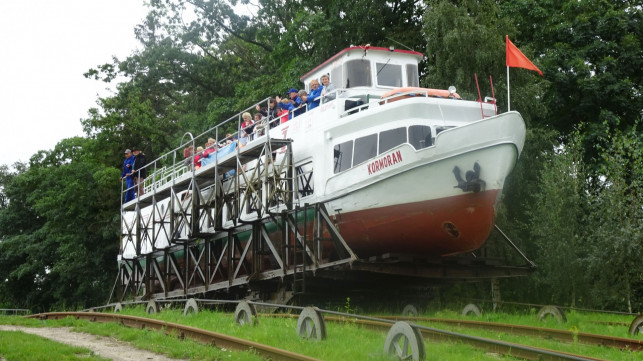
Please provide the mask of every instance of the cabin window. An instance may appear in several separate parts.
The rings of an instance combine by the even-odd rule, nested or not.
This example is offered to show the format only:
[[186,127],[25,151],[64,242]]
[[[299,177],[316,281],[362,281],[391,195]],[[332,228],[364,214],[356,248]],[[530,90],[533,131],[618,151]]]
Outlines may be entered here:
[[379,86],[402,87],[402,76],[401,65],[392,64],[388,63],[376,63],[377,73],[377,82]]
[[428,147],[432,145],[432,135],[430,126],[415,125],[409,127],[408,131],[409,139],[409,143],[417,150],[422,149]]
[[313,170],[313,166],[311,161],[296,167],[297,184],[298,188],[299,196],[303,198],[311,195],[314,193]]
[[379,155],[393,148],[398,145],[405,143],[407,139],[406,130],[405,126],[399,128],[393,129],[381,132],[379,136]]
[[370,61],[362,60],[353,60],[345,63],[345,71],[344,73],[346,77],[345,86],[347,88],[362,86],[372,86],[371,72],[370,65]]
[[353,164],[356,165],[361,163],[376,156],[377,154],[377,134],[374,134],[363,137],[355,139],[355,148],[354,153]]
[[353,144],[352,140],[334,146],[334,173],[338,173],[351,168],[352,164]]
[[419,87],[419,80],[418,69],[417,65],[413,64],[407,64],[406,67],[407,82],[407,86],[412,87]]

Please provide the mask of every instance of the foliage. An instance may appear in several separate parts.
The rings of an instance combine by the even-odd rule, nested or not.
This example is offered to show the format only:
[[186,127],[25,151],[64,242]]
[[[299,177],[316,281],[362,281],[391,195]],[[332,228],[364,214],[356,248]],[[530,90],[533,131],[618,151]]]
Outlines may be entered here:
[[106,298],[105,284],[109,284],[116,268],[114,262],[117,250],[118,224],[118,190],[117,186],[119,174],[115,168],[107,168],[85,158],[84,146],[92,141],[82,138],[74,138],[61,141],[53,151],[40,153],[32,158],[30,167],[3,184],[4,192],[10,200],[9,205],[0,211],[0,228],[2,235],[0,246],[0,279],[5,280],[0,285],[2,297],[15,306],[40,310],[52,307],[74,307],[103,302]]
[[542,98],[548,112],[540,115],[539,123],[554,127],[566,136],[580,124],[584,124],[584,151],[592,171],[599,168],[591,163],[600,160],[595,151],[594,144],[606,145],[609,140],[603,136],[611,129],[630,129],[640,117],[643,106],[642,88],[643,74],[640,70],[643,66],[643,29],[641,23],[643,12],[640,1],[617,1],[601,0],[577,1],[573,0],[536,2],[525,0],[501,2],[503,13],[513,21],[520,44],[528,43],[533,50],[534,56],[548,83]]
[[611,146],[607,149],[600,149],[600,155],[605,161],[600,173],[604,176],[592,194],[592,201],[587,223],[592,229],[587,238],[590,254],[588,261],[590,277],[596,281],[590,291],[590,295],[600,307],[609,309],[626,308],[630,312],[643,309],[643,267],[640,262],[643,257],[643,137],[635,127],[626,133],[617,132],[605,135]]
[[575,305],[578,289],[587,289],[584,283],[588,281],[583,275],[586,271],[583,261],[586,257],[585,236],[585,224],[584,216],[589,208],[586,193],[587,189],[583,162],[578,147],[579,135],[572,143],[561,145],[546,154],[546,162],[539,180],[540,189],[535,197],[535,203],[530,207],[530,221],[529,225],[531,240],[536,246],[536,263],[540,266],[535,275],[535,286],[542,292],[553,297],[549,302]]

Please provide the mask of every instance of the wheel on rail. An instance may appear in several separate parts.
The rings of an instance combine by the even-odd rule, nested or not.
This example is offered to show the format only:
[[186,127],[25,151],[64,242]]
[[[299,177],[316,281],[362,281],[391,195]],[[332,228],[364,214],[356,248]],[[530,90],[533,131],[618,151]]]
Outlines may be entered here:
[[323,340],[326,338],[326,331],[325,322],[322,314],[317,307],[307,307],[302,310],[299,316],[297,324],[297,333],[301,338]]
[[160,312],[159,305],[153,300],[151,300],[147,303],[146,308],[146,313],[149,314],[155,314]]
[[559,324],[567,322],[566,317],[564,313],[561,309],[556,306],[551,305],[547,305],[542,307],[538,314],[538,320],[545,321],[548,317],[552,317],[557,320]]
[[384,347],[384,353],[397,359],[402,360],[406,360],[421,361],[425,360],[425,348],[423,339],[418,329],[403,321],[397,321],[390,329],[387,335]]
[[640,314],[633,320],[629,327],[629,335],[634,336],[639,335],[643,335],[643,314]]
[[258,324],[258,320],[256,311],[254,306],[246,301],[240,301],[235,310],[234,317],[235,322],[241,326],[248,325],[253,325],[253,326]]
[[476,316],[482,316],[483,312],[482,308],[475,304],[467,304],[463,309],[462,314],[463,316],[467,316],[471,314],[473,314]]
[[404,308],[402,312],[402,315],[406,317],[417,317],[419,314],[417,307],[413,304],[407,304]]
[[190,313],[197,314],[199,313],[199,307],[195,299],[193,298],[189,298],[191,299],[188,299],[185,305],[183,313],[184,316],[190,314]]
[[119,313],[122,312],[123,308],[123,305],[120,303],[116,303],[113,308],[113,312],[115,313]]

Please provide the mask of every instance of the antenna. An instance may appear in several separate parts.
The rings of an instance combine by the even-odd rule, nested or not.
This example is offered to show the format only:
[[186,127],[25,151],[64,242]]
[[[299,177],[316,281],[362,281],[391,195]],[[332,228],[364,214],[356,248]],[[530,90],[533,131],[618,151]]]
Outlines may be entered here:
[[396,43],[402,46],[411,51],[415,51],[415,50],[409,47],[404,44],[393,39],[388,37],[385,38]]

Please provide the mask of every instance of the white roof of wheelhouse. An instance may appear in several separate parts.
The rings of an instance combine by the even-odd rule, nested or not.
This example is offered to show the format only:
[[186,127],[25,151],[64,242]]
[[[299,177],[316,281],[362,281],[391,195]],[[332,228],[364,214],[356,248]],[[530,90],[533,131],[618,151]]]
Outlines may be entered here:
[[[378,83],[377,78],[380,69],[389,65],[400,65],[403,69],[407,65],[415,66],[417,71],[417,64],[423,58],[423,54],[415,51],[392,49],[380,47],[359,46],[344,49],[336,54],[301,77],[299,78],[305,85],[306,89],[309,89],[309,83],[314,79],[318,79],[325,74],[330,74],[330,81],[338,88],[347,88],[355,86],[347,83],[352,77],[344,65],[354,60],[359,60],[364,61],[367,56],[368,61],[372,61],[377,65],[369,69],[374,83],[370,86],[380,88],[390,88],[406,86],[417,86],[417,84],[408,84],[407,79],[406,68],[404,71],[403,81],[399,84],[393,85],[382,85]],[[417,77],[417,73],[410,75]]]

